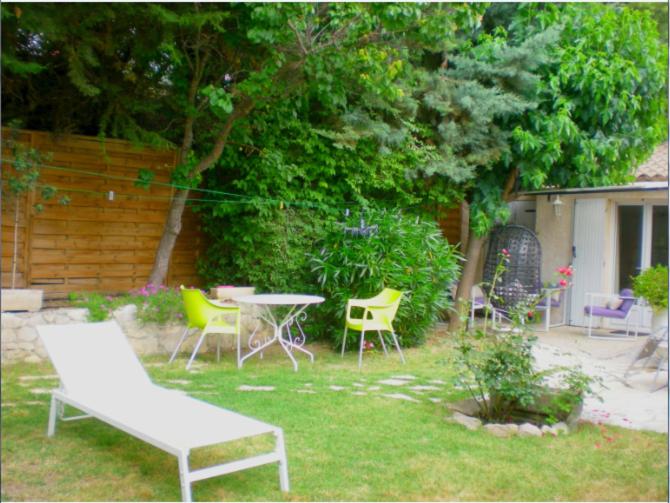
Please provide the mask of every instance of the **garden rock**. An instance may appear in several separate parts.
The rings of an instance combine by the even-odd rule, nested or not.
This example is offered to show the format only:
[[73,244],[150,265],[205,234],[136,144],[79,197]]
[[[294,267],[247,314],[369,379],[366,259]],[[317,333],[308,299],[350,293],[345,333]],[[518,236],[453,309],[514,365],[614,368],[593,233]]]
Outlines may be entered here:
[[558,434],[565,434],[569,433],[569,429],[568,425],[564,422],[557,422],[553,427],[554,431]]
[[38,336],[36,329],[32,327],[21,327],[18,332],[18,340],[22,342],[30,342],[36,340]]
[[336,385],[332,385],[328,388],[334,391],[340,391],[345,389],[345,387]]
[[483,426],[491,434],[497,437],[505,438],[513,436],[517,433],[518,429],[518,425],[500,424],[494,423],[490,423]]
[[413,386],[409,388],[410,390],[415,391],[439,391],[440,389],[439,387],[431,385],[416,385],[418,386]]
[[382,380],[377,383],[391,386],[403,386],[409,383],[405,380],[404,380],[397,378],[389,378],[391,379],[388,379]]
[[454,412],[451,418],[453,421],[464,426],[470,430],[476,430],[480,428],[482,424],[481,420],[477,418],[466,415],[459,412]]
[[24,323],[23,319],[16,315],[11,313],[2,313],[1,317],[2,321],[2,325],[3,329],[7,328],[12,329],[20,328]]
[[447,404],[447,408],[453,411],[459,412],[466,415],[471,416],[476,415],[479,411],[479,407],[476,401],[471,399],[464,400]]
[[530,423],[522,423],[518,428],[518,432],[519,436],[533,436],[538,437],[542,436],[542,431],[536,426]]
[[419,403],[419,401],[412,397],[411,396],[400,393],[397,393],[393,394],[383,394],[382,396],[389,398],[400,400],[410,401],[411,402]]
[[131,304],[124,306],[120,307],[114,311],[113,316],[119,323],[123,325],[134,322],[136,318],[137,310],[137,306]]
[[553,427],[546,425],[544,425],[540,428],[543,435],[547,435],[556,436],[558,435],[558,433]]
[[259,386],[245,385],[241,385],[236,389],[239,391],[272,391],[276,390],[274,386]]

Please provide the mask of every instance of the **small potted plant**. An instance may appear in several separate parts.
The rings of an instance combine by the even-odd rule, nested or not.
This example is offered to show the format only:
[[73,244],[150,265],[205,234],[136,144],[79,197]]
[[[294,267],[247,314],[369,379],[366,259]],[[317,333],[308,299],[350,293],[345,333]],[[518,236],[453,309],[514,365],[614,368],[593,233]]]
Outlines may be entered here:
[[657,265],[647,269],[633,279],[633,289],[635,297],[643,297],[652,309],[653,314],[652,321],[652,331],[654,332],[663,326],[668,325],[668,266]]

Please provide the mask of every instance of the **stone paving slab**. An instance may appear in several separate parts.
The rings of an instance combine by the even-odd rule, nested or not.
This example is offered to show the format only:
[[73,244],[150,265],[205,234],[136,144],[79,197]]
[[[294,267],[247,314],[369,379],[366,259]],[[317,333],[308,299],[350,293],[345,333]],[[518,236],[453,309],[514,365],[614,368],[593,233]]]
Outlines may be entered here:
[[583,335],[583,329],[572,327],[562,327],[545,334],[538,334],[539,338],[533,350],[537,368],[542,369],[564,365],[578,365],[589,375],[601,378],[606,388],[598,390],[603,402],[594,397],[586,397],[581,418],[596,423],[609,424],[633,429],[646,430],[668,433],[668,372],[661,372],[656,382],[653,382],[655,372],[642,370],[633,374],[625,382],[623,377],[635,354],[646,341],[646,337],[631,338],[630,340],[605,340],[591,339]]

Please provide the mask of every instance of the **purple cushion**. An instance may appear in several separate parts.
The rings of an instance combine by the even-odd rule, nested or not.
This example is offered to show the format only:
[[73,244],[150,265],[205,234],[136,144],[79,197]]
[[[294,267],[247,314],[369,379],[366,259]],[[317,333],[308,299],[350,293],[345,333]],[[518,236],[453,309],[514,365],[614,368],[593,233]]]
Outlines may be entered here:
[[557,308],[561,306],[560,300],[555,299],[550,297],[550,298],[544,297],[537,305],[537,307],[546,308],[547,304],[547,301],[550,300],[550,306],[553,308]]
[[584,310],[585,314],[589,314],[593,316],[602,317],[618,318],[622,319],[626,317],[628,311],[623,311],[620,309],[615,310],[604,307],[596,306],[585,306]]
[[620,311],[627,313],[632,307],[634,303],[634,299],[632,299],[633,295],[633,291],[630,289],[622,289],[619,295],[621,297],[626,297],[623,302],[619,308]]

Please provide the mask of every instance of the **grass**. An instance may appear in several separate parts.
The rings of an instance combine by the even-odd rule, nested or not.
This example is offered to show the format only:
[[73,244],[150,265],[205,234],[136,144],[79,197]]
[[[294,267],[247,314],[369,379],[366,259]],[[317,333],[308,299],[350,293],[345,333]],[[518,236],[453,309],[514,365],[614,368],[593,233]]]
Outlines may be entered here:
[[[448,345],[436,342],[406,352],[407,366],[400,365],[396,353],[386,360],[380,355],[366,355],[363,371],[359,373],[353,352],[343,358],[323,346],[312,346],[317,358],[313,365],[299,356],[300,370],[294,373],[287,358],[272,350],[263,360],[251,358],[240,371],[235,368],[231,352],[218,364],[205,354],[193,374],[184,370],[184,360],[163,366],[164,358],[151,357],[144,360],[155,383],[184,390],[193,396],[282,427],[286,434],[291,490],[287,497],[279,491],[276,465],[269,465],[193,484],[196,500],[239,501],[429,501],[433,500],[524,501],[660,501],[668,499],[668,435],[609,427],[606,434],[615,440],[607,443],[600,427],[584,423],[571,436],[501,439],[448,422],[445,406],[428,401],[429,396],[449,401],[464,397],[448,383],[422,395],[376,382],[397,374],[412,374],[419,385],[438,379],[449,383]],[[55,438],[45,438],[49,395],[32,392],[57,386],[50,365],[13,364],[2,368],[2,500],[102,501],[107,500],[180,500],[176,458],[93,419],[59,424]],[[220,446],[193,453],[193,467],[234,457],[269,446],[272,439],[260,439],[252,445],[240,444]],[[242,384],[276,386],[272,392],[236,390]],[[417,397],[418,403],[392,399],[381,395],[400,392]],[[382,386],[360,397],[352,393],[373,386]],[[344,390],[331,390],[331,385],[344,386]],[[37,374],[42,378],[25,380]]]

